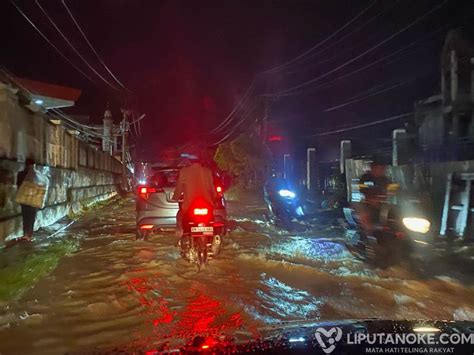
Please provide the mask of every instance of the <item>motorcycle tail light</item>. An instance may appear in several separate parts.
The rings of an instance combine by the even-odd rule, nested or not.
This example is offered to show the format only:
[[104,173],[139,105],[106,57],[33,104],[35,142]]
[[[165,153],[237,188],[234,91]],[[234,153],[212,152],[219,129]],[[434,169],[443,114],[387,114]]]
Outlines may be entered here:
[[199,216],[204,216],[208,215],[209,211],[208,208],[194,208],[194,212],[193,210],[194,215]]

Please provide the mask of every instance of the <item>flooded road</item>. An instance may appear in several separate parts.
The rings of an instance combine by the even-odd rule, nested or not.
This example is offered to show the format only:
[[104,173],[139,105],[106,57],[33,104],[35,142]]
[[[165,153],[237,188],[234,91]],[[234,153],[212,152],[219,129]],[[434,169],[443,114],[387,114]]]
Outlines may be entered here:
[[306,319],[326,320],[364,318],[407,319],[474,319],[474,287],[441,274],[426,278],[400,267],[384,270],[374,269],[357,259],[341,244],[341,231],[323,228],[299,235],[286,235],[271,228],[259,219],[259,206],[237,207],[230,211],[240,226],[225,239],[223,253],[199,274],[196,268],[180,258],[174,235],[154,235],[147,241],[135,241],[134,208],[133,199],[125,199],[106,206],[85,216],[64,231],[64,236],[78,241],[78,250],[61,258],[56,268],[18,299],[0,306],[0,354],[52,353],[120,349],[156,349],[166,342],[173,346],[200,334],[225,334],[237,337],[257,335],[259,327],[269,323]]

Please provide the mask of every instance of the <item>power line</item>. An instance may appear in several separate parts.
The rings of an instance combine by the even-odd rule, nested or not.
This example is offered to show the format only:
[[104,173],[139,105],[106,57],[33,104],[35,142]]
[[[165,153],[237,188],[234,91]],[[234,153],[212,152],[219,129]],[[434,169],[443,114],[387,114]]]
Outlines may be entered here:
[[225,130],[224,134],[228,134],[230,132],[234,132],[236,128],[244,122],[250,114],[256,107],[258,102],[256,99],[241,115],[239,120],[232,126]]
[[131,91],[125,87],[117,78],[108,67],[104,62],[94,47],[88,39],[81,27],[73,15],[71,11],[64,0],[62,0],[62,3],[75,25],[78,29],[82,36],[96,56],[101,63],[107,71],[118,84],[124,89],[128,91]]
[[239,108],[244,106],[244,102],[250,97],[250,94],[253,88],[255,87],[256,83],[256,79],[254,79],[251,83],[246,91],[242,97],[238,102],[236,105],[226,118],[216,127],[209,132],[211,133],[215,133],[220,131],[229,124],[232,120],[232,116],[237,112]]
[[256,100],[251,107],[233,127],[225,136],[213,144],[211,145],[214,146],[218,145],[221,143],[227,140],[234,135],[237,129],[240,126],[244,123],[257,106],[258,102]]
[[93,83],[95,82],[84,72],[77,66],[52,43],[31,20],[18,6],[13,0],[10,0],[10,2],[19,12],[47,43],[56,50],[57,53],[70,64],[80,73],[86,78]]
[[[365,94],[358,94],[350,98],[345,102],[341,104],[325,109],[324,108],[324,112],[330,112],[335,110],[349,105],[353,103],[359,102],[364,100],[378,95],[389,91],[402,86],[415,82],[419,78],[427,76],[427,74],[431,74],[431,69],[423,71],[426,72],[422,75],[418,75],[413,78],[400,82],[394,84],[387,87],[383,87],[375,91],[371,89],[365,92]],[[381,87],[379,85],[374,88]]]
[[263,96],[279,96],[286,95],[293,91],[307,86],[322,79],[356,61],[362,57],[372,52],[376,49],[389,41],[403,32],[412,27],[419,22],[443,6],[448,0],[444,0],[444,1],[427,12],[415,20],[398,31],[394,33],[382,41],[375,45],[353,58],[340,65],[333,69],[310,80],[305,82],[286,89],[279,92],[275,93],[264,94]]
[[[88,126],[76,121],[65,114],[62,110],[58,109],[51,109],[50,111],[54,112],[57,115],[61,118],[79,127],[80,128],[76,128],[77,130],[86,135],[96,137],[101,139],[105,139],[105,137],[100,133],[94,131]],[[114,141],[111,139],[107,139],[110,143]]]
[[[232,120],[232,115],[238,110],[239,106],[243,105],[243,101],[245,100],[248,93],[257,80],[261,79],[261,75],[275,72],[280,71],[284,69],[284,67],[289,67],[291,63],[303,58],[338,34],[340,32],[346,28],[369,10],[377,2],[373,2],[373,3],[359,13],[340,28],[336,31],[314,46],[305,52],[291,60],[277,67],[256,74],[255,78],[252,82],[243,98],[239,102],[232,111],[224,120],[220,125],[212,130],[211,133],[217,132],[229,124]],[[387,10],[383,10],[385,11],[380,12],[367,21],[356,29],[359,30],[379,16]],[[312,57],[313,56],[318,53],[313,53]],[[347,35],[343,37],[343,39],[347,37]]]
[[[338,82],[342,80],[364,71],[384,61],[385,60],[395,56],[404,52],[408,49],[421,42],[422,42],[433,35],[443,30],[450,25],[445,25],[440,28],[434,31],[423,37],[412,42],[406,46],[400,49],[382,57],[360,68],[354,70],[348,73],[338,77],[328,82],[322,84],[314,88],[316,89],[321,88],[326,88],[334,85]],[[402,58],[398,57],[393,60],[386,62],[385,65],[393,63]]]
[[53,108],[48,111],[53,112],[58,116],[72,124],[76,125],[78,127],[77,130],[84,134],[91,136],[96,136],[94,137],[103,138],[102,134],[99,133],[94,131],[87,126],[76,121],[68,116],[63,112],[59,109],[55,109]]
[[319,66],[325,63],[333,63],[339,59],[339,58],[343,58],[345,54],[349,53],[353,53],[353,51],[358,49],[366,44],[371,43],[373,39],[379,39],[381,31],[371,33],[364,36],[363,40],[354,43],[350,46],[347,45],[342,48],[331,55],[320,55],[324,50],[324,49],[313,56],[310,59],[321,57],[319,60],[315,60],[309,61],[300,66],[293,69],[289,69],[282,74],[286,75],[301,74],[306,72]]
[[306,57],[309,54],[334,37],[354,22],[360,17],[364,14],[378,2],[374,1],[367,7],[360,12],[354,17],[337,30],[315,45],[307,50],[296,57],[276,67],[262,72],[261,74],[265,74],[278,72],[294,63],[302,58]]
[[[411,23],[374,46],[370,48],[357,57],[352,59],[340,66],[332,70],[332,71],[310,81],[282,91],[278,93],[264,94],[261,96],[269,96],[273,97],[286,96],[295,94],[293,91],[297,88],[303,87],[332,73],[344,67],[365,55],[371,52],[380,46],[384,44],[393,38],[416,24],[445,4],[447,0],[446,0]],[[387,59],[400,53],[420,42],[419,40],[413,42],[409,45],[397,51],[375,61],[365,66],[350,73],[340,77],[330,82],[322,84],[316,88],[328,87],[338,81],[356,74]],[[381,12],[373,17],[357,28],[359,29],[365,26],[365,25],[385,11]],[[443,27],[425,37],[428,37],[445,28],[446,26]],[[290,63],[288,62],[276,68],[270,69],[270,71],[275,70]],[[257,79],[260,74],[265,73],[263,72],[257,74]],[[347,39],[347,35],[343,37]],[[341,38],[338,42],[342,42]],[[315,47],[319,46],[321,43],[315,46]],[[323,51],[327,49],[327,46]],[[385,10],[386,11],[392,8]],[[235,111],[235,107],[233,111]]]
[[[277,67],[258,73],[256,75],[254,79],[241,100],[237,104],[225,119],[215,128],[210,133],[214,133],[219,131],[226,126],[232,121],[232,117],[239,107],[243,105],[243,102],[249,94],[251,89],[256,83],[258,79],[260,79],[262,74],[274,73],[280,71],[286,67],[304,57],[328,41],[355,21],[366,12],[374,5],[377,3],[375,1],[367,7],[350,20],[340,28],[336,31],[314,46],[298,56],[287,62],[282,64]],[[62,0],[64,4],[65,0]]]
[[[306,61],[316,56],[320,55],[352,35],[359,31],[380,16],[394,8],[398,4],[400,0],[392,2],[392,5],[387,8],[383,9],[379,12],[366,21],[356,28],[334,42],[325,47],[319,51],[311,54],[301,61]],[[293,71],[287,72],[284,74],[289,74],[298,72],[299,67]],[[310,66],[328,61],[328,59],[315,63],[311,63]],[[334,57],[338,57],[339,53],[334,56]],[[375,34],[378,35],[380,32]],[[351,47],[354,48],[356,47]]]
[[372,122],[357,125],[342,129],[335,130],[316,134],[310,135],[310,137],[317,137],[329,135],[348,131],[371,126],[396,120],[413,115],[413,112],[409,112],[407,113],[398,115]]
[[397,83],[385,88],[381,89],[369,94],[350,100],[341,104],[324,109],[324,112],[330,112],[349,105],[366,99],[389,91],[399,87],[407,84],[413,81],[417,78],[410,80],[405,80],[407,81]]
[[98,72],[93,68],[90,64],[74,46],[67,37],[61,30],[54,21],[48,13],[41,5],[39,2],[39,0],[35,0],[36,5],[37,5],[52,25],[62,37],[73,51],[74,51],[87,66],[90,69],[103,81],[108,85],[115,90],[119,90],[118,88],[114,86],[107,80]]

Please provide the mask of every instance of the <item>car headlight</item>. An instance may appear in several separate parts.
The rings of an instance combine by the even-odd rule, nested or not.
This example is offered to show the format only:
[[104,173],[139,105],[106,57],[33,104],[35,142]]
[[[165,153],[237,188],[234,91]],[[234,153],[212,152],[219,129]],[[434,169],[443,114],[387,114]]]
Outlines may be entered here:
[[296,196],[297,195],[293,192],[289,190],[283,189],[279,191],[279,195],[282,197],[295,198]]
[[423,218],[408,217],[410,218],[403,218],[402,220],[404,225],[407,229],[411,231],[425,234],[426,233],[430,230],[430,222]]

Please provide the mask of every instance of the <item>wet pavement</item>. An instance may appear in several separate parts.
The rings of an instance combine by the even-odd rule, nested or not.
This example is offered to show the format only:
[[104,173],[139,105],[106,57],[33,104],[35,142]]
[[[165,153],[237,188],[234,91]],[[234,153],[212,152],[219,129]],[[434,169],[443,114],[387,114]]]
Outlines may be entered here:
[[262,209],[258,204],[248,205],[231,204],[231,215],[237,222],[238,228],[225,238],[223,252],[207,269],[198,273],[196,267],[181,259],[172,234],[154,235],[147,241],[135,241],[134,208],[131,198],[116,201],[83,217],[55,236],[76,241],[77,248],[61,257],[54,269],[16,300],[0,304],[0,354],[55,353],[138,348],[144,350],[159,349],[166,341],[170,346],[181,344],[197,335],[228,335],[238,338],[257,336],[262,325],[286,321],[310,319],[321,320],[377,318],[392,319],[474,319],[474,285],[443,273],[421,273],[399,266],[384,270],[373,268],[353,256],[344,245],[343,229],[329,225],[315,225],[310,230],[290,234],[276,229],[262,220]]

